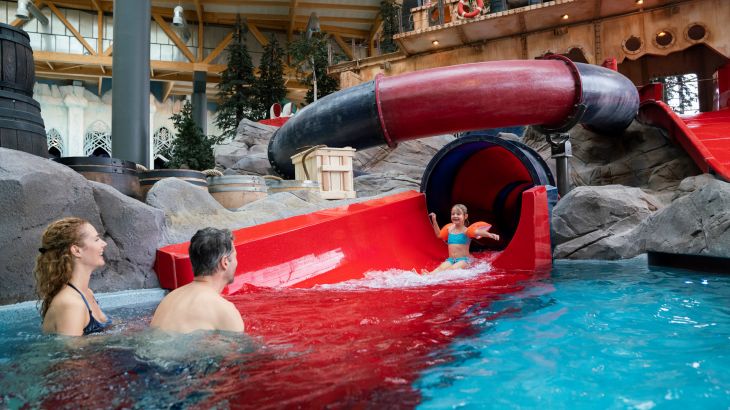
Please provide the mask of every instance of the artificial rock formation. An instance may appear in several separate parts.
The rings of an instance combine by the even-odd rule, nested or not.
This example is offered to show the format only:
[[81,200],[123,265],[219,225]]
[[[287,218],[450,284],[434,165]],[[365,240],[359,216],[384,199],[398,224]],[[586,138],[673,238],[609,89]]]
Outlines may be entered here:
[[[582,186],[621,185],[640,188],[652,191],[663,201],[671,201],[672,193],[683,179],[701,173],[688,155],[679,147],[667,139],[660,129],[643,125],[634,121],[628,129],[618,135],[599,135],[588,130],[579,125],[570,130],[573,156],[570,162],[571,169],[570,180],[573,187]],[[538,152],[546,161],[555,175],[554,160],[550,159],[550,147],[542,135],[530,128],[525,134],[523,142]]]
[[0,203],[3,207],[0,222],[0,305],[35,298],[35,281],[32,273],[42,233],[49,223],[64,217],[74,216],[86,219],[97,229],[108,244],[105,254],[107,266],[92,276],[91,286],[94,290],[104,292],[140,287],[157,286],[156,276],[152,270],[153,256],[157,244],[153,232],[159,228],[162,214],[118,193],[115,189],[93,184],[71,169],[58,163],[19,151],[0,148]]
[[[425,167],[439,149],[455,138],[451,135],[444,135],[402,142],[394,149],[383,146],[370,148],[356,152],[353,164],[355,174],[354,185],[359,197],[391,193],[396,190],[411,189],[418,190]],[[270,165],[267,152],[269,140],[277,128],[244,119],[239,125],[236,136],[232,141],[215,146],[216,164],[226,175],[273,175],[274,172]]]
[[608,186],[587,186],[575,188],[559,201],[553,209],[551,224],[555,248],[554,253],[555,258],[589,259],[616,259],[633,257],[642,252],[635,247],[634,229],[653,213],[661,207],[661,201],[638,188],[613,185]]
[[629,258],[650,251],[723,257],[730,258],[730,215],[727,211],[730,207],[730,184],[715,179],[707,174],[683,179],[674,195],[674,200],[666,206],[656,197],[640,189],[620,186],[578,187],[565,196],[553,209],[552,224],[553,236],[556,246],[554,252],[555,258],[586,259],[614,259]]

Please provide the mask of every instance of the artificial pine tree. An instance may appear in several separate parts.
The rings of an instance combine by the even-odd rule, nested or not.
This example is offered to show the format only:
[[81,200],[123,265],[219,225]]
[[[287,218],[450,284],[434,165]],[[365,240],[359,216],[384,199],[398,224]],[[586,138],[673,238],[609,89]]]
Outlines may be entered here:
[[203,134],[202,130],[198,127],[192,115],[192,106],[190,102],[186,101],[181,111],[171,117],[177,134],[170,147],[162,154],[170,160],[165,164],[166,168],[184,168],[196,170],[202,170],[214,168],[215,164],[213,149],[216,140]]
[[[330,63],[330,55],[329,40],[327,34],[316,32],[308,39],[304,36],[290,43],[289,52],[297,68],[298,73],[304,77],[303,82],[310,87],[306,96],[306,102],[310,103],[314,100],[313,79],[312,70],[316,73],[317,85],[317,97],[321,98],[338,90],[338,82],[327,74],[327,68]],[[341,55],[336,53],[332,53],[332,65],[342,59]]]
[[284,71],[282,60],[284,52],[273,34],[271,39],[265,47],[263,53],[259,67],[260,74],[255,86],[255,92],[258,103],[263,112],[259,113],[259,117],[266,118],[269,107],[285,98],[287,92],[283,76]]
[[670,76],[654,79],[652,80],[663,84],[664,94],[664,99],[673,110],[680,114],[691,114],[699,112],[698,89],[698,83],[696,74],[686,74],[684,75]]
[[256,115],[260,112],[254,93],[253,87],[256,80],[254,73],[253,64],[245,43],[245,35],[246,29],[238,16],[234,29],[233,40],[227,49],[228,53],[227,68],[222,72],[221,80],[218,85],[220,102],[216,111],[215,125],[222,131],[221,138],[231,138],[235,136],[237,128],[241,120],[248,118],[252,120],[262,119]]
[[379,46],[383,54],[397,51],[398,48],[393,38],[393,36],[399,32],[399,23],[398,18],[400,6],[393,1],[395,0],[385,0],[380,2],[380,11],[383,23],[383,36]]

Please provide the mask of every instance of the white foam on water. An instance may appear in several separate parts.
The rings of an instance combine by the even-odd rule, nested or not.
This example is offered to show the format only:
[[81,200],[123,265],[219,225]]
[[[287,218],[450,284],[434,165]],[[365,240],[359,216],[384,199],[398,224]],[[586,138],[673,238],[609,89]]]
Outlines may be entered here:
[[383,271],[367,271],[362,279],[351,280],[333,284],[318,285],[313,289],[334,290],[351,290],[374,289],[405,288],[423,287],[438,284],[472,279],[492,270],[491,265],[486,262],[478,262],[465,269],[460,269],[446,270],[431,274],[421,274],[413,270],[390,269]]

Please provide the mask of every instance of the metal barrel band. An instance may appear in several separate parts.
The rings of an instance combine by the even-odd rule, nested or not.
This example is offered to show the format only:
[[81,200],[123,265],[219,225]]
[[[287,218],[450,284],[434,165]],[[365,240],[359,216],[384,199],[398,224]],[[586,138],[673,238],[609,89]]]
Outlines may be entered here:
[[239,187],[217,186],[209,186],[208,190],[212,193],[225,192],[262,192],[264,193],[268,191],[266,187]]

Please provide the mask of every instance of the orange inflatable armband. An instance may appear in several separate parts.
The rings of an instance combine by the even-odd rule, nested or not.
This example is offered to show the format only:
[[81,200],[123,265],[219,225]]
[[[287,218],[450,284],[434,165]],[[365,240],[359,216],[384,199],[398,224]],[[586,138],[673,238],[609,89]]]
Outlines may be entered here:
[[453,225],[453,223],[449,223],[442,228],[439,234],[439,238],[445,241],[447,241],[448,240],[449,230]]
[[492,225],[488,223],[481,221],[479,221],[474,223],[469,226],[466,233],[469,238],[474,238],[478,235],[476,235],[476,230],[482,228],[486,227],[487,229],[491,228]]

